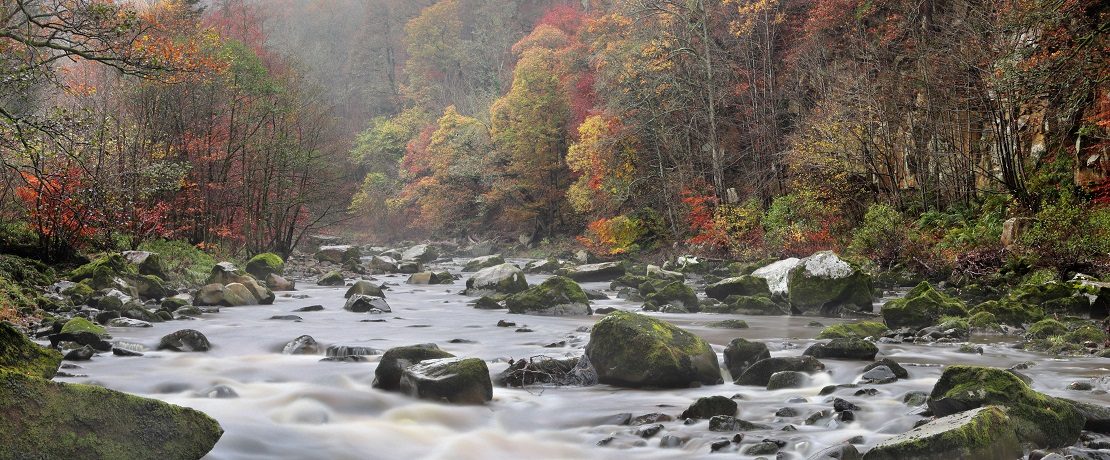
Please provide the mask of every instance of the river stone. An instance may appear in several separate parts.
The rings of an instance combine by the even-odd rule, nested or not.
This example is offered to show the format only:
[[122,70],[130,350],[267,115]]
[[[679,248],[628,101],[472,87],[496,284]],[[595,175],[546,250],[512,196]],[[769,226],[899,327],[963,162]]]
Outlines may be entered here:
[[241,276],[245,273],[238,268],[231,262],[225,262],[216,263],[211,270],[205,284],[217,284],[224,285],[232,282],[233,277]]
[[62,355],[58,351],[40,346],[29,339],[13,325],[7,322],[0,322],[0,371],[10,371],[22,373],[33,377],[52,378],[55,374],[62,360]]
[[801,260],[797,258],[787,258],[789,259],[780,260],[755,270],[751,274],[751,276],[765,279],[771,294],[786,295],[788,291],[788,274]]
[[314,338],[308,335],[303,335],[287,343],[282,350],[282,354],[291,355],[297,355],[306,354],[311,355],[320,353],[320,346],[314,339]]
[[401,255],[401,260],[413,260],[425,263],[433,261],[438,258],[439,255],[437,250],[432,246],[425,244],[420,244],[406,249]]
[[422,270],[422,266],[421,262],[414,260],[402,260],[397,263],[396,273],[405,274],[412,274],[420,272]]
[[535,274],[552,273],[561,268],[561,265],[557,259],[552,258],[542,260],[530,261],[525,265],[524,270],[526,273]]
[[539,315],[545,316],[591,315],[592,311],[586,294],[578,284],[568,278],[560,276],[553,276],[542,283],[510,296],[506,299],[505,304],[511,313]]
[[742,338],[735,338],[726,347],[723,353],[725,367],[734,379],[740,375],[751,365],[761,360],[770,358],[769,348],[765,343],[759,342],[752,342]]
[[421,399],[459,404],[484,404],[492,399],[492,383],[487,365],[484,361],[478,358],[443,358],[437,359],[425,360],[404,369],[399,384],[400,392]]
[[797,265],[790,269],[787,279],[787,296],[793,310],[799,313],[832,316],[844,309],[869,312],[873,310],[871,276],[840,258],[831,251],[822,251],[800,260]]
[[0,427],[0,445],[5,453],[0,456],[16,458],[93,459],[125,458],[134,459],[197,459],[206,455],[220,438],[223,431],[217,422],[198,411],[169,404],[161,401],[134,396],[96,386],[58,383],[6,370],[0,370]]
[[946,368],[932,390],[928,405],[936,416],[946,416],[962,411],[990,405],[1003,405],[1007,407],[1018,437],[1023,442],[1029,442],[1041,448],[1058,448],[1075,444],[1085,423],[1085,418],[1066,401],[1034,391],[1021,379],[1004,369],[961,365],[953,365]]
[[806,460],[862,460],[863,456],[859,451],[856,446],[848,443],[844,443],[825,448],[810,457]]
[[693,403],[681,414],[680,418],[687,419],[708,419],[718,415],[735,416],[739,407],[736,402],[729,398],[724,396],[711,396],[699,398]]
[[754,276],[743,276],[728,278],[706,286],[706,296],[722,301],[733,295],[745,296],[770,297],[771,293],[766,279]]
[[771,428],[765,425],[755,423],[739,419],[733,416],[723,415],[720,415],[709,418],[709,430],[717,432],[727,431],[728,432],[743,431],[766,430]]
[[885,365],[879,365],[867,371],[861,376],[861,380],[865,383],[872,384],[885,384],[894,382],[899,378],[895,375],[894,371]]
[[803,388],[809,380],[807,374],[801,372],[791,371],[782,371],[774,373],[770,377],[766,389],[771,390],[788,389]]
[[506,263],[482,269],[466,281],[466,295],[476,295],[486,292],[491,292],[503,294],[513,294],[524,291],[529,288],[524,272],[513,264]]
[[908,327],[916,330],[936,324],[944,316],[967,316],[967,309],[965,304],[961,301],[938,291],[926,281],[924,281],[907,293],[905,297],[889,301],[882,307],[881,314],[886,325],[892,329]]
[[256,255],[249,260],[245,266],[245,271],[256,278],[263,280],[272,274],[280,275],[284,273],[284,261],[279,255],[268,252]]
[[338,358],[342,358],[356,356],[370,356],[377,355],[381,353],[379,350],[368,347],[356,346],[331,345],[326,348],[325,354],[327,357]]
[[139,274],[155,276],[163,280],[168,278],[161,256],[157,253],[146,251],[123,251],[122,255],[127,262],[135,267]]
[[343,298],[350,298],[354,295],[365,295],[375,297],[386,297],[381,287],[367,280],[357,280],[346,292]]
[[794,371],[812,374],[825,370],[824,364],[810,356],[801,356],[797,357],[776,357],[768,358],[755,362],[736,378],[735,383],[739,385],[752,385],[766,387],[773,373],[784,371]]
[[447,272],[436,273],[428,271],[411,274],[405,284],[422,285],[451,284],[453,281],[453,277]]
[[396,272],[398,269],[396,260],[387,256],[372,256],[368,263],[369,268],[377,272],[384,272],[389,273]]
[[803,355],[823,359],[829,358],[834,359],[857,360],[873,360],[878,352],[877,346],[873,343],[863,339],[857,338],[840,338],[833,339],[827,343],[817,343],[812,345],[804,351]]
[[199,290],[193,301],[195,306],[221,306],[228,307],[243,306],[257,304],[258,301],[248,288],[242,284],[238,283],[231,283],[225,286],[217,283],[212,283],[204,286]]
[[687,387],[694,383],[707,384],[718,384],[722,381],[719,365],[715,354],[709,344],[699,337],[669,323],[640,314],[622,311],[615,311],[596,323],[592,329],[585,353],[598,371],[600,382],[617,386],[634,387]]
[[97,325],[85,318],[79,317],[74,317],[66,322],[63,326],[60,331],[61,334],[74,334],[84,332],[91,333],[103,338],[108,336],[107,332],[102,326]]
[[272,273],[266,276],[265,281],[266,286],[273,291],[295,291],[295,282],[275,273]]
[[879,366],[884,366],[891,370],[898,379],[909,379],[909,372],[902,366],[896,362],[888,358],[883,358],[864,367],[863,372],[866,372]]
[[198,331],[190,329],[184,329],[172,333],[162,337],[157,348],[159,350],[167,350],[183,352],[207,352],[211,347],[211,345],[206,337]]
[[504,259],[499,253],[494,255],[490,255],[473,258],[466,262],[462,271],[467,272],[475,272],[482,269],[506,263]]
[[695,311],[700,307],[698,299],[695,292],[691,287],[680,281],[674,281],[659,287],[653,292],[649,293],[645,298],[646,301],[652,304],[661,306],[668,305],[680,306]]
[[1084,429],[1090,431],[1103,434],[1110,434],[1110,407],[1097,405],[1089,403],[1071,400],[1062,398],[1057,398],[1071,405],[1085,420]]
[[341,286],[345,285],[345,279],[341,273],[337,271],[332,271],[327,273],[317,280],[317,285],[324,286],[330,286],[334,287]]
[[420,344],[409,346],[396,347],[388,350],[383,354],[375,371],[375,377],[372,386],[383,390],[392,391],[398,391],[402,372],[405,368],[425,360],[455,357],[453,354],[441,350],[434,344]]
[[376,313],[386,313],[391,312],[391,308],[384,298],[374,296],[358,294],[353,294],[346,302],[344,306],[345,310],[357,313],[373,312]]
[[625,274],[625,266],[619,262],[607,262],[602,263],[582,265],[569,269],[559,270],[566,273],[558,273],[568,277],[578,282],[590,282],[611,281],[617,279]]
[[317,251],[314,256],[317,260],[329,262],[336,264],[342,264],[351,261],[357,261],[361,256],[361,252],[357,247],[348,245],[333,245],[329,246],[321,246]]
[[902,460],[907,459],[940,460],[967,458],[990,460],[1010,460],[1023,457],[1023,450],[1015,432],[1015,424],[1005,408],[997,406],[986,406],[943,417],[881,442],[864,455],[864,460]]
[[128,318],[119,317],[121,318],[114,318],[108,321],[106,325],[110,327],[133,328],[148,328],[153,326],[150,322]]

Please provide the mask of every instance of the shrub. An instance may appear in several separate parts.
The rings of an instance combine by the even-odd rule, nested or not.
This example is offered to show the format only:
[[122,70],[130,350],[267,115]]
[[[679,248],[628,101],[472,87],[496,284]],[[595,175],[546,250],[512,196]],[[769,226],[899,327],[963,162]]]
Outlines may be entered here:
[[1057,201],[1043,204],[1041,209],[1035,216],[1035,221],[1031,228],[1023,234],[1020,241],[1022,250],[1035,261],[1036,265],[1065,268],[1075,268],[1085,266],[1094,262],[1105,261],[1110,253],[1110,209],[1090,210],[1069,193],[1062,193]]
[[152,240],[140,244],[140,250],[158,253],[161,257],[168,276],[171,280],[178,281],[190,285],[198,285],[204,282],[217,260],[211,255],[203,250],[184,241],[176,240]]
[[835,206],[828,205],[827,200],[823,200],[815,193],[802,191],[785,195],[775,198],[762,220],[765,236],[765,242],[769,250],[780,251],[785,255],[798,256],[806,256],[821,250],[837,250],[838,242],[834,236],[843,224],[843,220]]
[[633,217],[622,215],[608,219],[602,218],[589,224],[586,235],[578,237],[578,240],[592,252],[603,255],[616,255],[626,253],[638,249],[637,241],[645,234],[644,230],[639,220]]
[[905,217],[895,209],[885,204],[873,204],[868,208],[862,224],[854,233],[849,249],[853,253],[866,257],[875,262],[882,268],[889,268],[898,263],[903,253],[908,240],[908,234]]

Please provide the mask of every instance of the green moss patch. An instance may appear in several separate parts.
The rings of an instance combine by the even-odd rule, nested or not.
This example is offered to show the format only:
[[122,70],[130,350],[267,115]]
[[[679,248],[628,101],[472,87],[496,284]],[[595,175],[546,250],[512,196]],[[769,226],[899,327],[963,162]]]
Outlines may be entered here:
[[940,292],[927,282],[922,282],[908,293],[905,297],[887,302],[883,307],[881,313],[886,325],[893,329],[908,327],[918,329],[934,325],[944,316],[967,316],[967,309],[963,302],[955,298]]
[[873,337],[877,337],[890,329],[886,325],[878,322],[868,321],[863,321],[855,323],[841,323],[826,327],[816,338],[821,339],[846,338],[856,337],[859,338]]
[[284,261],[279,255],[267,252],[255,256],[249,259],[245,267],[245,271],[260,280],[265,280],[269,274],[283,275],[284,271]]
[[31,341],[12,324],[5,322],[0,322],[0,370],[12,371],[35,377],[52,378],[55,374],[62,359],[62,355],[58,351],[43,347]]

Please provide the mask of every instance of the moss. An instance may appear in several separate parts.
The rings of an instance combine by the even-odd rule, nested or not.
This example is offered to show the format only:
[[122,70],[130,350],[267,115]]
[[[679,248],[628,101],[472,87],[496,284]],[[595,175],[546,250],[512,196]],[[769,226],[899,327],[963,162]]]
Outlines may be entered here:
[[685,387],[692,383],[715,384],[721,381],[720,371],[716,356],[709,344],[699,337],[669,323],[640,314],[618,310],[608,315],[596,324],[591,332],[590,341],[586,348],[586,354],[597,369],[600,382],[621,386]]
[[1082,322],[1063,335],[1063,339],[1067,342],[1081,344],[1085,342],[1093,342],[1097,344],[1103,343],[1108,338],[1105,332],[1093,324],[1088,322]]
[[719,300],[723,300],[732,295],[767,297],[771,297],[771,292],[768,286],[767,279],[747,275],[738,277],[728,278],[715,283],[711,284],[706,287],[706,296]]
[[265,280],[269,274],[283,275],[284,271],[284,261],[279,255],[267,252],[255,256],[248,260],[245,266],[245,271],[260,280]]
[[804,313],[815,313],[828,316],[836,314],[843,308],[869,312],[873,310],[872,287],[871,277],[857,267],[850,264],[851,274],[840,278],[829,278],[811,275],[807,268],[811,261],[818,264],[847,263],[830,252],[826,251],[814,254],[798,263],[788,274],[788,299],[793,310]]
[[137,269],[126,260],[121,254],[114,253],[105,255],[87,264],[81,266],[73,270],[70,274],[70,279],[75,282],[79,282],[86,279],[97,279],[105,276],[138,275]]
[[343,286],[345,283],[345,279],[341,273],[337,271],[332,271],[327,273],[318,280],[316,284],[323,286]]
[[10,323],[0,321],[0,370],[8,370],[36,377],[53,378],[62,360],[62,355],[57,351],[37,345],[26,337]]
[[862,321],[857,323],[842,323],[833,325],[825,328],[816,338],[821,339],[846,338],[855,337],[861,338],[872,337],[877,337],[890,329],[887,326],[881,323],[869,321]]
[[35,458],[140,458],[148,459],[200,458],[207,454],[224,433],[217,422],[198,411],[90,385],[63,384],[7,371],[0,371],[0,414],[0,442],[7,452],[35,453]]
[[1061,400],[1034,391],[1018,377],[1006,370],[974,366],[955,365],[946,368],[930,394],[930,408],[940,417],[962,410],[991,405],[1003,405],[1009,408],[1009,414],[1014,419],[1015,429],[1019,439],[1033,443],[1041,448],[1065,447],[1075,442],[1084,424],[1084,419],[1072,406]]
[[82,283],[78,283],[73,286],[63,291],[62,294],[72,299],[75,304],[84,304],[88,302],[95,293],[95,292],[88,284]]
[[506,300],[506,307],[513,313],[536,313],[546,311],[552,311],[558,307],[579,306],[584,306],[586,315],[590,313],[588,297],[579,285],[571,279],[561,276],[553,276],[542,283],[510,296]]
[[107,331],[101,326],[95,324],[84,318],[76,317],[66,322],[62,328],[60,333],[73,333],[88,332],[103,337],[107,336]]
[[957,316],[962,317],[967,315],[966,307],[962,301],[942,293],[927,282],[922,282],[909,292],[905,297],[887,302],[883,307],[881,312],[884,320],[888,327],[895,329],[903,327],[920,328],[927,327],[935,324],[944,316]]
[[218,261],[210,254],[185,241],[173,240],[153,240],[142,243],[139,248],[140,250],[157,253],[161,259],[167,276],[165,280],[184,283],[193,286],[202,284],[209,275],[210,270]]
[[646,296],[647,301],[662,305],[673,303],[680,304],[688,308],[696,308],[699,306],[697,297],[693,289],[680,281],[673,281],[665,284],[660,288]]
[[788,312],[782,307],[770,299],[765,297],[739,296],[732,296],[726,299],[726,303],[714,305],[704,307],[703,311],[711,313],[739,313],[751,315],[784,315]]
[[743,320],[729,319],[731,320],[725,320],[713,322],[706,325],[706,326],[711,328],[732,329],[746,329],[750,327],[747,322]]
[[803,352],[803,356],[811,356],[818,358],[874,360],[878,352],[877,346],[872,342],[856,337],[849,338],[836,338],[824,344],[818,343],[811,346]]
[[986,329],[999,329],[999,322],[996,316],[989,312],[981,311],[974,314],[967,320],[970,327]]
[[1053,319],[1044,319],[1030,326],[1026,332],[1025,337],[1028,339],[1046,339],[1053,336],[1061,335],[1067,332],[1067,327],[1063,324]]
[[469,260],[464,266],[463,271],[468,272],[475,272],[488,267],[503,264],[507,261],[499,254],[494,255],[479,257]]
[[869,460],[934,459],[965,458],[1006,459],[1016,458],[1022,455],[1021,446],[1015,434],[1013,421],[1007,414],[1007,409],[997,406],[986,407],[940,419],[884,441],[868,451],[865,457]]
[[1021,302],[1011,299],[1004,299],[1000,300],[983,302],[970,310],[971,315],[982,312],[992,313],[1000,323],[1018,327],[1037,322],[1045,317],[1044,311],[1040,308],[1034,305],[1025,304]]

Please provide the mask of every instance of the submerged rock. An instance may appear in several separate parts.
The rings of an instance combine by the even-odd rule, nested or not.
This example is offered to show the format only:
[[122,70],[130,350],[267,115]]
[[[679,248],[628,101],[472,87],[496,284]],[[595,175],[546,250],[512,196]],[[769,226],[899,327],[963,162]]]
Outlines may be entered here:
[[459,404],[484,404],[492,399],[492,384],[486,362],[477,358],[443,358],[437,359],[425,360],[404,369],[399,382],[399,390],[403,393],[421,399]]
[[410,366],[425,360],[455,357],[451,353],[441,350],[434,344],[420,344],[418,345],[406,346],[391,348],[384,353],[375,372],[375,378],[371,386],[384,390],[393,391],[398,391],[403,370]]
[[482,269],[466,281],[466,295],[478,295],[484,293],[513,294],[527,290],[528,286],[524,273],[521,269],[512,264],[506,263]]
[[48,458],[67,459],[122,458],[145,459],[197,459],[206,455],[224,433],[218,423],[201,412],[152,399],[142,398],[95,386],[58,383],[6,370],[0,371],[0,428],[0,443],[5,457],[12,454],[17,458]]
[[526,359],[520,359],[513,362],[506,370],[499,374],[496,380],[499,385],[510,387],[523,387],[533,385],[571,386],[588,386],[598,383],[597,373],[587,357],[558,359],[543,356]]
[[962,458],[993,460],[1009,460],[1022,457],[1023,451],[1019,439],[1015,434],[1015,426],[1006,409],[998,406],[987,406],[943,417],[881,442],[864,455],[864,460],[902,460],[906,459],[943,460]]
[[517,313],[547,316],[585,315],[591,314],[590,303],[585,293],[579,285],[570,279],[562,276],[553,276],[542,283],[510,296],[506,299],[505,304],[511,313]]
[[632,312],[616,311],[608,315],[593,327],[586,350],[586,354],[597,370],[601,383],[630,387],[686,387],[694,383],[707,384],[717,384],[722,382],[718,361],[715,354],[707,342],[693,334],[666,322]]
[[756,362],[750,366],[734,380],[737,385],[752,385],[765,387],[774,373],[785,371],[794,371],[812,374],[825,370],[824,364],[810,356],[802,356],[798,357],[777,357],[767,358]]
[[803,352],[804,356],[811,356],[820,359],[830,358],[835,359],[862,360],[873,360],[878,352],[877,346],[873,343],[863,339],[857,338],[838,338],[823,344],[819,343],[812,345]]
[[40,346],[29,339],[11,324],[6,322],[0,322],[0,371],[13,371],[34,377],[51,378],[55,375],[62,360],[61,352]]
[[313,337],[307,335],[303,335],[287,343],[282,350],[282,354],[290,355],[313,354],[320,354],[320,347]]

